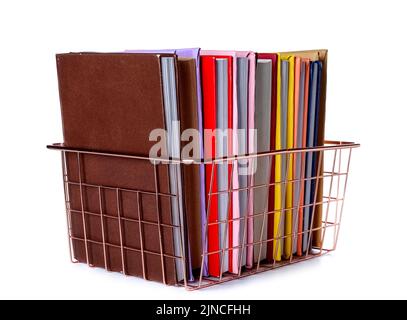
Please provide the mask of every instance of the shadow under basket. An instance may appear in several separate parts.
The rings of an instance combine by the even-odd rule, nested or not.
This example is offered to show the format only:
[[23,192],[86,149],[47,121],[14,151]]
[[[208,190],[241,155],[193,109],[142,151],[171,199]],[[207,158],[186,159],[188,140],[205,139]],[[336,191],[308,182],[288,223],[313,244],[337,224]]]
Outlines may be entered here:
[[[61,151],[70,254],[72,262],[86,263],[90,266],[162,282],[168,285],[184,286],[187,290],[195,290],[318,257],[336,249],[342,216],[352,150],[361,145],[352,142],[326,141],[324,146],[310,148],[282,150],[225,158],[206,160],[184,160],[153,158],[122,154],[75,149],[59,144],[48,145],[47,148]],[[185,166],[204,166],[206,173],[206,218],[199,212],[193,215],[204,221],[200,226],[202,233],[195,241],[201,241],[201,253],[199,257],[199,267],[192,270],[188,261],[189,245],[184,245],[188,236],[185,209],[179,210],[183,200],[180,192],[170,192],[171,188],[163,185],[162,175],[166,176],[165,182],[169,185],[171,180],[167,170],[171,165],[182,172]],[[228,175],[227,187],[223,190],[214,190],[216,171],[225,164],[230,173],[242,167],[246,168],[246,184],[235,187],[232,173]],[[210,217],[214,199],[221,197],[227,200],[228,219],[221,221]],[[246,209],[237,217],[231,214],[232,201],[236,193],[247,195]],[[258,192],[266,193],[266,200],[259,210],[246,210]],[[208,238],[212,233],[211,228],[216,230],[224,243],[209,251]],[[218,258],[220,270],[217,275],[208,274],[207,262]],[[236,263],[234,270],[222,267],[227,256]],[[254,173],[261,164],[267,174],[257,179]],[[230,229],[236,227],[241,228],[237,239],[232,239]],[[172,203],[177,203],[178,210],[171,210]],[[188,193],[195,192],[201,196],[198,190],[183,190]],[[152,179],[144,179],[147,171]],[[175,178],[184,179],[181,173]],[[254,227],[258,231],[247,232]],[[252,263],[247,263],[250,254]]]

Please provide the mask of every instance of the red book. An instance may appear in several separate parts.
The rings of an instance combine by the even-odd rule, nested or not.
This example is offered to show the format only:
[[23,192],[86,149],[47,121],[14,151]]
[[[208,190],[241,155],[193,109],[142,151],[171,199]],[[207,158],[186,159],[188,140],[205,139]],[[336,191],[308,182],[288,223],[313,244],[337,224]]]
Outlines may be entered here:
[[[217,129],[216,116],[216,58],[228,59],[228,128],[232,130],[233,122],[233,58],[230,56],[206,55],[201,55],[201,69],[203,101],[203,111],[204,129],[209,130],[213,130]],[[208,225],[208,267],[209,275],[215,277],[219,277],[221,272],[221,255],[218,251],[222,249],[223,244],[221,244],[219,235],[220,229],[219,224],[215,224],[219,222],[218,199],[218,195],[211,195],[209,204],[209,194],[218,192],[217,175],[218,175],[217,168],[210,164],[206,164],[205,169],[206,179],[205,177],[206,200],[207,210],[209,205]],[[211,135],[211,140],[207,141],[207,136],[204,142],[204,146],[205,158],[212,158],[216,157],[216,140],[214,135]],[[232,248],[233,225],[231,220],[228,224],[228,243],[226,243],[226,248]],[[233,143],[231,135],[228,139],[228,156],[232,155]],[[232,193],[229,196],[229,205],[228,218],[232,220]],[[225,252],[224,261],[228,256],[230,270],[232,266],[231,262],[232,256],[232,250]],[[229,187],[232,176],[232,164],[228,164]],[[211,178],[212,180],[212,190],[211,187]],[[224,272],[229,270],[222,269]]]
[[[213,57],[216,59],[228,59],[228,104],[227,108],[228,118],[228,152],[227,156],[229,157],[233,156],[233,138],[232,134],[230,134],[233,128],[233,57],[224,55],[215,55],[211,57]],[[228,243],[226,243],[226,248],[229,250],[225,252],[224,261],[228,256],[228,271],[223,267],[223,272],[229,271],[232,272],[233,268],[233,250],[230,250],[233,246],[233,209],[233,193],[228,194],[228,213],[227,215],[229,220],[228,227]],[[232,163],[228,163],[228,184],[227,188],[231,187],[231,182],[233,178]],[[219,244],[220,248],[222,248],[224,244]],[[219,269],[219,274],[221,271]]]
[[[224,58],[228,59],[228,125],[229,133],[231,133],[233,128],[233,57],[229,56],[216,57],[219,58]],[[233,209],[233,193],[230,193],[229,196],[228,219],[229,217],[228,236],[228,241],[227,248],[233,248]],[[232,134],[228,134],[228,157],[233,156],[233,138]],[[233,268],[233,250],[227,250],[228,258],[229,271],[232,272]],[[232,164],[231,162],[228,166],[228,189],[231,184],[231,180],[233,179]],[[234,164],[237,166],[237,163]]]
[[[216,167],[211,164],[205,164],[205,171],[206,208],[209,209],[207,233],[208,253],[208,270],[210,276],[219,276],[220,264],[220,257],[219,253],[210,254],[219,250],[219,225],[210,223],[216,223],[218,219],[218,198],[216,194],[209,197],[209,193],[217,193],[217,173]],[[202,97],[203,103],[203,120],[204,130],[216,130],[216,58],[211,56],[201,56]],[[216,141],[214,136],[211,136],[211,141],[204,140],[204,154],[206,159],[215,157],[216,153]],[[211,187],[212,180],[212,189]]]
[[[271,150],[275,150],[276,142],[276,120],[277,98],[277,78],[278,58],[277,54],[269,53],[258,53],[258,59],[268,59],[272,60],[272,87],[271,108],[271,112],[270,139],[270,146]],[[274,235],[274,213],[270,213],[274,211],[274,194],[275,192],[274,185],[270,185],[269,190],[268,212],[269,212],[268,218],[267,233],[267,239],[273,239]],[[267,241],[267,260],[272,262],[273,258],[273,241]],[[275,156],[271,160],[271,170],[270,183],[275,183]]]

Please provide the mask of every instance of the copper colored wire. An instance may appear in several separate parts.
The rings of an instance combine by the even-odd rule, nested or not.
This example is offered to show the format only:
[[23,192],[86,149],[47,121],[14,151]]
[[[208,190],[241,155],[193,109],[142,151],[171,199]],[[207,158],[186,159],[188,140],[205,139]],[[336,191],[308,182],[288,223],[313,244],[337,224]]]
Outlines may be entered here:
[[[361,145],[351,142],[327,141],[322,147],[282,150],[239,156],[210,159],[199,159],[185,161],[178,159],[162,159],[122,154],[75,149],[66,147],[60,143],[46,146],[50,149],[61,151],[64,195],[68,233],[70,257],[72,262],[79,262],[74,258],[73,242],[76,241],[84,244],[87,265],[93,266],[89,250],[89,244],[101,245],[103,249],[104,268],[109,271],[108,247],[120,249],[122,272],[126,275],[126,250],[140,253],[143,279],[147,279],[146,254],[159,256],[161,260],[162,282],[167,284],[165,265],[165,259],[178,260],[182,261],[184,278],[175,285],[183,286],[190,290],[196,290],[300,262],[324,255],[336,249],[341,224],[352,150]],[[186,243],[182,240],[180,255],[164,253],[164,241],[161,228],[170,228],[176,232],[184,232],[183,219],[179,217],[180,225],[161,222],[162,213],[159,200],[162,197],[176,200],[179,205],[180,195],[160,191],[158,183],[158,167],[159,163],[180,165],[207,164],[211,165],[211,172],[209,190],[207,194],[206,223],[203,227],[204,246],[201,255],[201,268],[195,281],[187,281]],[[274,185],[281,185],[284,194],[288,184],[303,183],[307,180],[315,181],[315,190],[314,197],[308,205],[300,202],[289,207],[283,207],[277,210],[268,210],[266,205],[264,211],[248,216],[248,206],[243,216],[233,217],[228,216],[227,220],[208,221],[212,198],[224,193],[228,195],[227,213],[230,209],[231,195],[235,192],[251,192],[262,187],[267,189]],[[154,174],[154,190],[142,190],[91,184],[84,181],[85,171],[81,156],[86,154],[150,161]],[[317,153],[318,165],[316,176],[306,178],[303,173],[305,166],[305,160],[301,161],[300,179],[288,179],[288,175],[284,174],[281,180],[259,185],[253,185],[253,174],[250,170],[252,161],[261,157],[268,157],[270,166],[277,155],[284,155],[286,164],[295,154],[300,154],[302,160],[307,152]],[[232,171],[239,160],[244,160],[248,163],[250,175],[248,187],[232,188],[232,177],[230,177],[227,190],[217,190],[213,193],[214,183],[214,172],[217,166],[226,161],[232,164]],[[293,212],[292,226],[298,225],[298,211],[311,206],[311,223],[308,229],[300,232],[293,227],[291,233],[285,232],[283,224],[284,219],[280,218],[277,235],[263,239],[266,218],[278,212],[283,216],[289,212]],[[206,258],[217,253],[220,257],[220,267],[223,268],[224,255],[234,250],[238,250],[239,271],[236,275],[226,270],[221,270],[219,277],[204,276],[203,271]],[[282,241],[290,237],[292,241],[291,255],[278,261],[260,261],[262,246],[272,241],[277,241],[283,250]],[[223,245],[219,250],[208,252],[208,226],[226,224]],[[121,205],[121,192],[135,193],[137,198],[137,219],[123,216]],[[159,252],[146,250],[144,240],[144,225],[157,225],[159,244]],[[155,196],[156,212],[156,221],[144,221],[140,197],[144,194]],[[123,224],[127,222],[137,223],[140,248],[129,247],[124,241]],[[101,242],[90,239],[88,233],[87,216],[99,217],[101,226]],[[99,207],[98,212],[92,212],[85,207],[85,188],[96,188],[98,193]],[[247,233],[248,219],[262,218],[261,233],[258,240],[246,241]],[[104,190],[116,190],[116,216],[106,214],[104,207]],[[109,243],[106,226],[106,219],[113,219],[118,221],[120,245]],[[243,236],[239,236],[239,245],[228,242],[228,225],[238,221],[244,225]],[[260,246],[255,268],[247,269],[243,260],[243,251],[251,247]],[[67,154],[75,155],[78,168],[78,181],[70,181],[67,168]],[[294,239],[308,236],[308,248],[302,256],[294,254]],[[83,237],[72,234],[72,215],[80,215],[82,221]],[[70,191],[72,187],[79,188],[80,200],[80,210],[72,209],[70,202]],[[329,227],[333,232],[331,249],[324,246]],[[318,199],[318,189],[324,190],[322,184],[325,179],[329,179],[327,193]],[[320,232],[320,245],[314,248],[312,241],[314,232]],[[321,220],[317,226],[313,226],[317,207],[321,208]],[[347,154],[346,169],[342,169],[342,157]],[[333,204],[335,205],[333,218],[328,214]],[[332,162],[326,155],[333,152]],[[340,183],[343,176],[343,184]],[[333,191],[336,184],[336,192]]]

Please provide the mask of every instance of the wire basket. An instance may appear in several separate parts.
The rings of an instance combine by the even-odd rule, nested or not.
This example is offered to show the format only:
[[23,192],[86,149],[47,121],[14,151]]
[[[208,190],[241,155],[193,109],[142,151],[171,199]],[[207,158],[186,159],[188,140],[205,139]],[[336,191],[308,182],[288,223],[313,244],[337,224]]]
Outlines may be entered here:
[[[102,267],[109,271],[116,271],[128,275],[140,276],[145,279],[161,281],[165,284],[183,286],[189,290],[195,290],[307,260],[326,254],[336,249],[341,222],[352,150],[361,145],[352,142],[325,141],[325,145],[313,148],[283,150],[247,155],[195,161],[184,161],[176,159],[159,159],[130,155],[73,149],[57,143],[46,147],[61,151],[68,234],[71,262],[82,262],[94,267]],[[171,221],[164,221],[161,202],[163,198],[179,200],[180,195],[162,191],[159,187],[159,179],[160,167],[172,164],[180,166],[203,165],[211,167],[210,187],[206,195],[206,222],[204,226],[202,251],[200,257],[201,267],[192,279],[188,274],[186,259],[187,253],[183,250],[186,238],[181,235],[185,229],[183,216]],[[211,201],[222,194],[227,196],[228,210],[231,204],[232,195],[237,192],[256,192],[261,189],[269,191],[278,188],[283,194],[312,181],[314,190],[311,202],[292,200],[292,206],[282,206],[270,211],[267,203],[260,212],[247,213],[240,217],[208,223]],[[114,176],[109,184],[88,181],[89,166],[84,162],[84,157],[103,157],[132,162],[143,162],[152,173],[151,189],[140,189],[119,185],[114,182]],[[269,167],[267,183],[256,184],[252,175],[248,175],[248,185],[243,188],[233,188],[232,178],[228,178],[228,187],[224,190],[212,190],[215,169],[226,162],[231,168],[232,172],[242,161],[248,163],[249,167],[256,161],[264,161],[265,158]],[[222,249],[208,251],[208,228],[224,225],[224,231],[238,222],[244,225],[242,235],[238,243],[230,244],[226,239]],[[221,269],[218,276],[209,276],[205,271],[204,265],[210,255],[215,255],[221,259],[221,267],[224,258],[230,251],[237,252],[239,259],[239,271],[232,273]],[[284,174],[279,181],[271,178],[272,164],[279,161],[283,168],[293,168],[292,164],[297,163],[297,174]],[[145,219],[141,213],[145,197],[156,203],[155,219]],[[172,281],[168,277],[168,270],[175,261],[181,267],[183,274],[182,281]],[[256,221],[261,227],[260,237],[248,241],[247,226]],[[307,229],[298,228],[302,210],[309,210],[311,221]],[[314,157],[317,168],[314,175],[306,175],[306,159],[310,154]],[[276,215],[279,215],[279,222],[271,235],[264,236],[264,231],[271,216],[276,222]],[[171,236],[179,235],[181,248],[168,250],[169,231]],[[254,263],[248,267],[244,262],[244,253],[254,249]],[[288,253],[277,259],[275,249],[279,247],[283,240]],[[150,276],[151,263],[155,263],[160,270],[158,279]],[[264,259],[260,256],[265,248],[273,248],[271,258]],[[107,194],[111,199],[112,209],[108,213],[104,205]],[[152,247],[146,233],[158,239],[158,246]],[[284,232],[285,224],[290,215],[291,232]],[[300,239],[308,244],[303,251],[298,249]],[[136,259],[141,267],[137,270],[131,270],[131,266]],[[92,197],[93,208],[87,206],[86,201]],[[137,241],[133,241],[127,234],[137,234]],[[97,260],[93,254],[95,250],[101,250]],[[128,205],[130,197],[133,205]],[[199,192],[193,189],[186,192]],[[127,214],[123,209],[127,206]],[[72,202],[75,197],[77,204]],[[130,213],[137,210],[138,214]],[[71,172],[67,169],[71,165]]]

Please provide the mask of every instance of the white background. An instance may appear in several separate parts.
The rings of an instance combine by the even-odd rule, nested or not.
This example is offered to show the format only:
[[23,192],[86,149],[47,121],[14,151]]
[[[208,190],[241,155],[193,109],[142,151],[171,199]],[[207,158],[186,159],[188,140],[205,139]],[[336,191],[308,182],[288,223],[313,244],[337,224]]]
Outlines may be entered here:
[[[407,298],[406,251],[407,247],[406,168],[406,118],[407,65],[405,61],[407,20],[403,1],[285,1],[110,1],[17,1],[0,1],[0,201],[0,298],[89,298],[170,299],[265,298]],[[192,292],[69,263],[60,161],[60,154],[45,149],[46,144],[62,141],[62,134],[54,53],[80,51],[118,51],[130,49],[198,47],[209,49],[248,49],[267,52],[323,48],[329,48],[329,59],[326,138],[361,142],[362,147],[354,152],[338,250],[329,256],[197,292]]]

